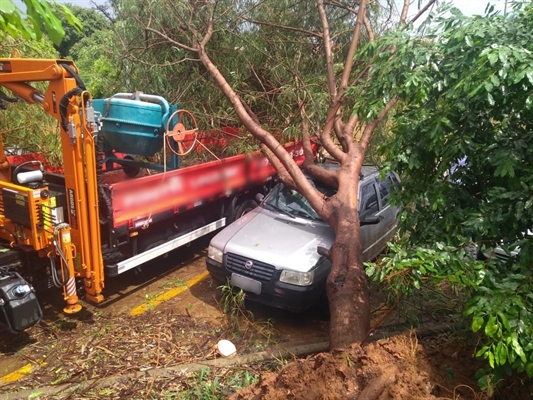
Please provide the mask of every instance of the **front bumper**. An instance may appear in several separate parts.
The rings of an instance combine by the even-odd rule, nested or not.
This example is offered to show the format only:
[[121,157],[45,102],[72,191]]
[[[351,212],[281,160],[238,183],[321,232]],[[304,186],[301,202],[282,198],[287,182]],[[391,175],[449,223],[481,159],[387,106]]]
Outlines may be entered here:
[[[276,271],[269,281],[261,281],[261,292],[258,294],[246,291],[246,298],[252,301],[264,304],[273,307],[283,309],[294,312],[302,312],[314,305],[317,301],[323,297],[325,290],[325,283],[327,276],[327,272],[315,277],[315,282],[309,286],[299,286],[285,283],[278,280],[282,271]],[[230,282],[232,273],[221,264],[209,258],[206,258],[206,266],[213,280],[220,284],[225,284]]]

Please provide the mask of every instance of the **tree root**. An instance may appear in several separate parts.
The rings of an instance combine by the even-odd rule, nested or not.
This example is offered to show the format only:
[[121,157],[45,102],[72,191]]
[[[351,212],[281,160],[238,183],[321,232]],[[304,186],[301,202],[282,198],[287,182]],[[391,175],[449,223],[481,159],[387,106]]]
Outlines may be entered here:
[[394,373],[390,374],[385,373],[370,381],[360,393],[357,398],[357,400],[377,400],[381,395],[386,388],[390,385],[396,381],[396,377]]

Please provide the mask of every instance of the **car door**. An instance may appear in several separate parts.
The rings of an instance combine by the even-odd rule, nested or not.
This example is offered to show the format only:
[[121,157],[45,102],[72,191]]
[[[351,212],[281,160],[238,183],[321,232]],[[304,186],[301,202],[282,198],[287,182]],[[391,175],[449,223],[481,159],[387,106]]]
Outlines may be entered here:
[[392,239],[395,233],[397,226],[397,221],[398,207],[392,206],[389,203],[390,192],[392,185],[397,184],[397,180],[393,180],[397,177],[388,173],[384,180],[377,180],[378,189],[379,195],[380,209],[377,215],[381,220],[379,224],[380,228],[379,239],[376,245],[377,253],[374,255],[377,256],[386,246],[388,241]]
[[[363,182],[360,187],[359,196],[360,200],[359,205],[359,216],[360,220],[375,216],[379,213],[379,200],[376,181],[373,177],[367,182]],[[370,260],[376,256],[379,250],[377,247],[380,236],[380,223],[372,225],[366,225],[361,227],[361,235],[363,250],[363,260],[366,261]]]

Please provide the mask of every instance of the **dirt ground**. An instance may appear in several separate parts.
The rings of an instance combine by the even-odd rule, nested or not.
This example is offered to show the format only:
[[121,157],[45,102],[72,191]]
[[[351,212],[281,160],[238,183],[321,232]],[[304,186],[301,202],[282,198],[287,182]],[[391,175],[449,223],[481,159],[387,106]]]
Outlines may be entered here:
[[285,366],[280,373],[263,374],[258,383],[233,395],[231,399],[321,399],[357,399],[361,400],[380,399],[412,400],[417,399],[479,399],[484,398],[483,394],[478,393],[473,375],[476,364],[472,359],[470,350],[450,341],[446,336],[436,337],[419,342],[415,333],[411,332],[375,342],[363,347],[355,345],[347,349],[318,354],[305,360],[297,360]]
[[[301,358],[294,357],[252,360],[275,345],[289,345],[296,342],[316,343],[327,340],[328,324],[327,313],[314,311],[296,315],[248,303],[246,312],[229,315],[222,313],[221,293],[209,278],[183,290],[179,295],[134,317],[130,315],[131,310],[167,291],[183,287],[188,280],[204,271],[205,250],[185,252],[176,258],[156,260],[137,273],[109,284],[109,299],[105,305],[98,307],[86,305],[84,312],[72,318],[57,312],[61,304],[48,300],[43,321],[24,333],[15,336],[0,328],[0,399],[224,399],[230,396],[234,399],[482,399],[489,397],[477,389],[475,373],[483,365],[474,359],[475,342],[456,327],[442,334],[442,326],[454,326],[453,312],[461,308],[444,297],[436,302],[414,302],[391,313],[379,288],[373,288],[373,324],[379,324],[368,345]],[[247,363],[231,366],[218,363],[221,358],[214,348],[220,339],[229,339],[236,345],[238,357],[249,356]],[[1,377],[25,365],[32,365],[32,370],[15,381],[1,383]],[[418,336],[408,328],[413,324],[422,327],[425,333]],[[528,399],[528,387],[517,399]]]

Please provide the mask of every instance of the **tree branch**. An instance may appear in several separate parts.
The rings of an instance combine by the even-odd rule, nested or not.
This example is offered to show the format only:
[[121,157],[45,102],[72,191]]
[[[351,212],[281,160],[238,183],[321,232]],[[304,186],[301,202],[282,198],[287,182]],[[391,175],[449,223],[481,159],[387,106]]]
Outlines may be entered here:
[[298,94],[298,99],[302,121],[302,136],[305,158],[303,165],[303,169],[313,178],[325,184],[334,188],[338,188],[338,173],[333,171],[325,170],[314,163],[314,158],[311,146],[311,140],[308,127],[308,119],[305,110],[305,106]]
[[108,19],[111,24],[113,24],[115,23],[115,19],[108,10],[108,7],[104,5],[97,4],[95,1],[91,1],[91,5],[97,10],[101,13]]
[[217,67],[213,63],[202,44],[198,41],[196,50],[202,63],[229,101],[242,123],[252,134],[255,137],[268,148],[284,167],[293,180],[296,187],[300,193],[304,193],[310,204],[325,221],[331,220],[332,208],[330,204],[326,202],[323,196],[309,181],[294,160],[280,143],[270,133],[254,122],[246,110],[240,98],[232,88]]
[[357,51],[360,39],[361,29],[362,23],[365,18],[366,8],[366,0],[360,0],[359,7],[359,11],[357,17],[353,35],[348,53],[346,57],[346,61],[344,67],[343,73],[340,84],[340,89],[343,96],[348,86],[349,77],[351,73],[355,55]]
[[365,149],[367,148],[373,133],[376,128],[382,121],[386,116],[392,107],[397,103],[398,99],[395,95],[385,106],[379,113],[377,117],[370,123],[366,125],[361,138],[360,145]]
[[[350,43],[350,47],[346,58],[339,88],[338,99],[337,101],[341,101],[341,96],[344,97],[345,92],[348,87],[349,78],[351,73],[356,52],[360,41],[361,29],[366,12],[366,0],[360,0],[358,13],[352,39]],[[345,125],[341,132],[336,131],[345,151],[349,152],[355,141],[353,137],[353,128],[351,129]]]
[[333,55],[332,50],[330,33],[329,26],[325,10],[323,0],[316,0],[316,2],[320,19],[323,29],[323,37],[324,49],[326,61],[327,75],[327,79],[328,91],[333,102],[336,97],[337,93],[336,88],[334,71],[333,64]]
[[405,23],[409,8],[410,4],[410,1],[408,0],[404,0],[402,11],[400,16],[399,25],[399,26],[403,26]]
[[[431,0],[410,20],[407,24],[407,26],[413,23],[431,7],[437,0]],[[407,0],[403,0],[405,1]]]
[[364,23],[365,27],[367,31],[369,37],[369,41],[373,41],[375,37],[373,30],[370,23],[366,17],[366,15],[365,14]]
[[180,42],[178,42],[169,37],[169,36],[158,30],[147,26],[145,26],[145,29],[161,37],[177,47],[178,47],[191,52],[196,53],[199,51],[193,47],[184,44]]
[[262,151],[274,167],[278,173],[279,178],[288,188],[292,189],[296,189],[297,187],[294,181],[283,164],[280,161],[274,154],[265,144],[261,144],[261,149]]
[[326,122],[320,135],[320,140],[322,145],[331,156],[338,161],[341,162],[345,159],[346,155],[333,141],[331,134],[338,116],[337,114],[341,104],[339,101],[336,105],[332,105],[328,111]]
[[206,0],[205,5],[208,9],[209,15],[206,33],[201,41],[202,48],[203,47],[205,47],[211,38],[213,34],[214,30],[213,17],[213,9],[211,8],[211,4],[208,0],[207,2]]

